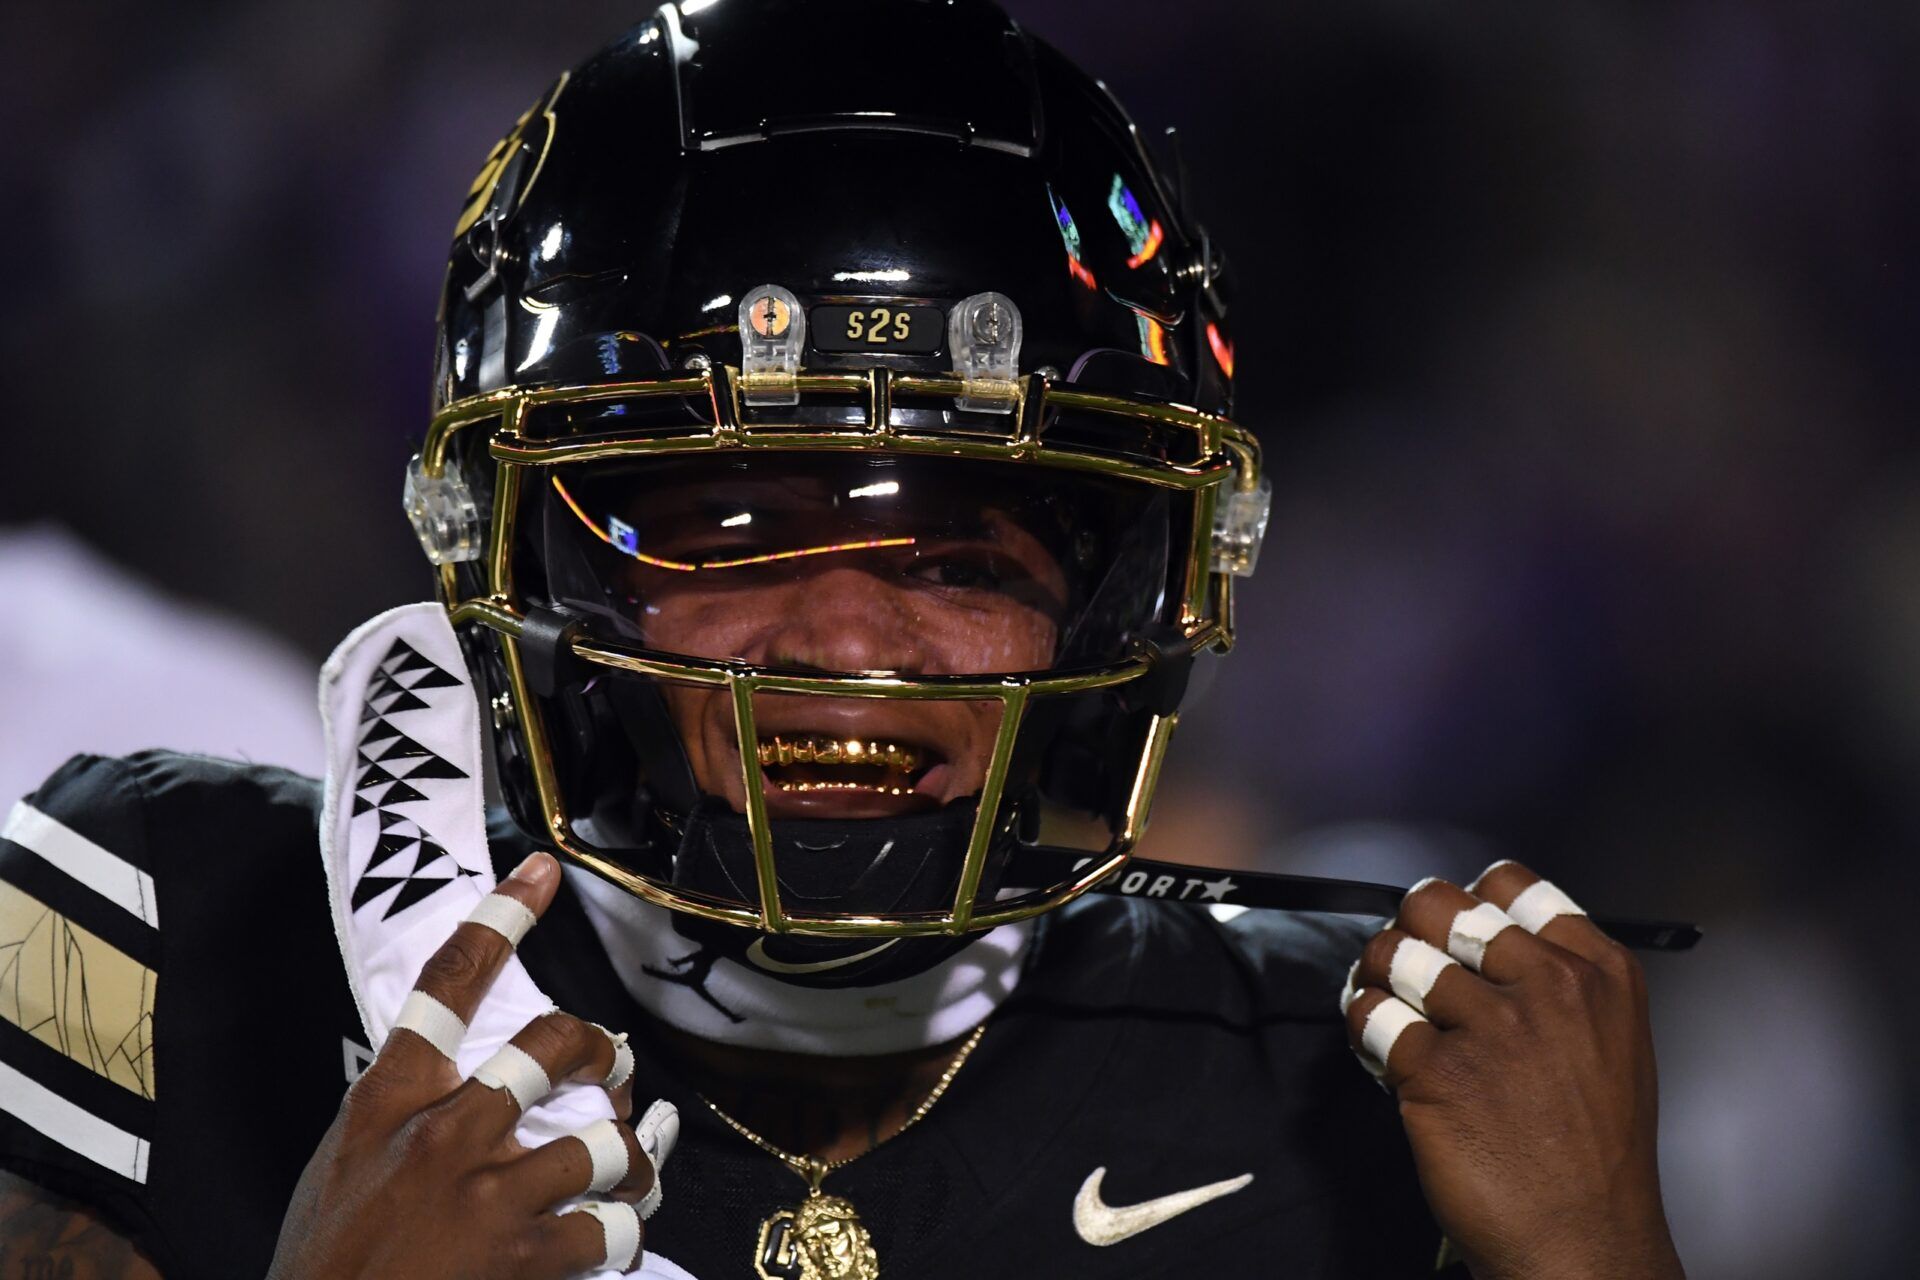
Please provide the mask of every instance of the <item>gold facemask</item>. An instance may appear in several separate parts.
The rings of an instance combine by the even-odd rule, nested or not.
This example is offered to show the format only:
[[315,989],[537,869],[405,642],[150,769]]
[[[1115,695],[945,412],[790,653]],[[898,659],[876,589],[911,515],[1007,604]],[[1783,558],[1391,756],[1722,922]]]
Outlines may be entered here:
[[[1189,654],[1232,647],[1232,578],[1251,572],[1265,523],[1267,488],[1254,438],[1225,418],[1155,401],[1055,386],[1039,373],[1012,382],[1006,429],[995,434],[976,424],[905,428],[894,423],[893,405],[953,401],[969,390],[958,377],[896,375],[889,371],[796,373],[790,383],[800,405],[863,406],[863,421],[833,428],[799,422],[783,410],[744,407],[738,370],[719,364],[696,374],[583,386],[503,389],[452,403],[434,417],[409,479],[408,508],[441,572],[441,594],[455,627],[480,626],[498,634],[508,676],[505,704],[494,706],[496,726],[521,735],[548,838],[561,854],[655,905],[770,933],[825,937],[955,934],[984,930],[1063,906],[1124,866],[1143,828],[1177,712],[1155,714],[1138,755],[1119,831],[1067,881],[984,905],[976,901],[1003,805],[1009,769],[1024,715],[1036,700],[1128,685],[1149,675],[1157,658],[1146,652],[1095,667],[981,677],[807,674],[665,653],[601,638],[569,637],[572,657],[589,665],[726,691],[731,700],[757,878],[758,904],[749,906],[688,891],[614,861],[579,837],[563,799],[541,706],[530,693],[520,644],[528,613],[514,583],[513,552],[520,501],[563,465],[696,453],[851,451],[982,460],[1061,469],[1158,487],[1191,506],[1178,601],[1178,644]],[[840,698],[997,700],[1001,718],[951,909],[893,915],[801,912],[781,902],[753,701],[759,693]],[[607,434],[603,420],[589,439],[544,439],[525,432],[530,414],[551,408],[673,397],[711,405],[710,426]],[[1181,447],[1130,455],[1054,439],[1047,432],[1057,410],[1083,419],[1149,427]],[[487,451],[495,467],[491,524],[481,547],[478,516],[449,458],[457,435],[490,429]],[[458,561],[478,560],[483,591],[464,590]]]

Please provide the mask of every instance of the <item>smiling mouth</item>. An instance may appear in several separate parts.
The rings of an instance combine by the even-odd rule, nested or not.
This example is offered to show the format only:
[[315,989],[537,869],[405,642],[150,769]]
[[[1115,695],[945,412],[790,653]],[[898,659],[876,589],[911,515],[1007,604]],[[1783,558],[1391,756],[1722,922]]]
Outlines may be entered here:
[[910,796],[929,768],[929,752],[918,746],[883,740],[854,739],[820,735],[763,737],[757,744],[758,759],[769,783],[779,792],[793,794],[836,792],[888,796]]

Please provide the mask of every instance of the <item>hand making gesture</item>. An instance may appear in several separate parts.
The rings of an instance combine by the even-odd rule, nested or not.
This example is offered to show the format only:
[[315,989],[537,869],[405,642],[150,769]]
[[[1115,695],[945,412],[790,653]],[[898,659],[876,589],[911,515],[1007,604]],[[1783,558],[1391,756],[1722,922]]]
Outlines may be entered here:
[[[335,1121],[303,1173],[282,1228],[271,1272],[274,1280],[327,1280],[454,1277],[529,1280],[635,1267],[641,1252],[642,1219],[659,1203],[658,1171],[679,1133],[672,1105],[658,1101],[630,1128],[633,1057],[623,1038],[557,1010],[529,1023],[468,1079],[462,1080],[454,1061],[466,1028],[513,949],[556,895],[561,871],[553,857],[535,853],[498,887],[428,960],[378,1056],[348,1092]],[[520,1113],[567,1080],[605,1086],[617,1117],[531,1150],[513,1138]]]
[[1683,1276],[1661,1205],[1656,1156],[1657,1087],[1645,988],[1638,961],[1551,884],[1514,862],[1491,866],[1468,891],[1434,879],[1410,889],[1393,923],[1369,941],[1342,997],[1351,1037],[1364,1063],[1394,1091],[1430,1207],[1479,1280],[1668,1280]]

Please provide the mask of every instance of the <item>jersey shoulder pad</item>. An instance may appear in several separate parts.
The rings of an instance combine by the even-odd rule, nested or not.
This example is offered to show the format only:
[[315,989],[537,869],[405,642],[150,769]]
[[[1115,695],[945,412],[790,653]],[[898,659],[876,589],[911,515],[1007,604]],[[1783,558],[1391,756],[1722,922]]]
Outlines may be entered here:
[[1275,910],[1226,908],[1210,912],[1214,927],[1224,939],[1238,966],[1249,975],[1249,989],[1257,993],[1261,1016],[1309,1020],[1341,1021],[1339,998],[1349,969],[1359,958],[1367,940],[1386,923],[1378,918]]
[[1338,1022],[1338,994],[1347,971],[1380,921],[1367,918],[1206,905],[1194,902],[1090,894],[1046,918],[1040,946],[1041,974],[1049,983],[1048,997],[1086,1005],[1124,1004],[1134,1009],[1205,1015],[1230,1024],[1249,1026],[1275,1021]]
[[[139,1239],[163,1085],[156,1077],[155,1014],[163,977],[173,967],[163,942],[174,931],[204,933],[206,920],[255,904],[294,853],[313,849],[319,797],[314,782],[283,771],[161,751],[120,758],[76,756],[0,817],[0,1163],[57,1194],[106,1209]],[[304,859],[317,876],[318,858]]]

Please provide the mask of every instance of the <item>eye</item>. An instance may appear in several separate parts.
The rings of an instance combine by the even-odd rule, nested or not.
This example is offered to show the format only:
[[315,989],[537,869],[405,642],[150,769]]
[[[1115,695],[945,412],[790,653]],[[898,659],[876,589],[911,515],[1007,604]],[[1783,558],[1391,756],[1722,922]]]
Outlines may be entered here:
[[997,590],[1003,585],[1004,578],[997,565],[991,557],[950,555],[917,561],[910,570],[910,576],[939,586],[962,589]]

